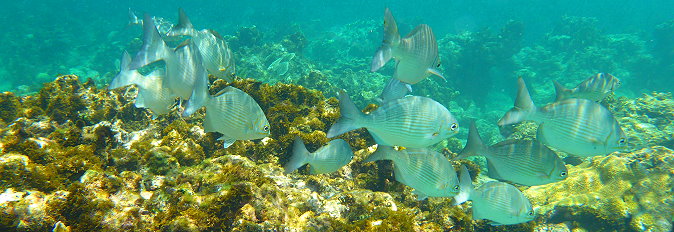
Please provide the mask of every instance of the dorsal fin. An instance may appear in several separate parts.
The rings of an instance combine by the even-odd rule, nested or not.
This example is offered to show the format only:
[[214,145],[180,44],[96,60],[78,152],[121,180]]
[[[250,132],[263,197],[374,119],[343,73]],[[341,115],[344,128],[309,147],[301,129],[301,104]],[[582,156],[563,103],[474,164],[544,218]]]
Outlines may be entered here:
[[194,36],[195,32],[195,30],[190,20],[182,8],[179,8],[179,23],[176,25],[169,31],[168,36]]

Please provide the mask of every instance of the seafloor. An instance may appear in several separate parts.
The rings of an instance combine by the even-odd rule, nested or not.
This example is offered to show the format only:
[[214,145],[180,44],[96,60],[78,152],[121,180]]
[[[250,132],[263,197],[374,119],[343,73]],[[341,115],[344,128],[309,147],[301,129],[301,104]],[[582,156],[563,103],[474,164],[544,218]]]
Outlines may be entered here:
[[[308,44],[301,32],[292,33],[276,43],[260,43],[262,34],[254,28],[244,28],[227,41],[239,55],[239,76],[257,79],[240,79],[230,83],[212,78],[211,94],[231,85],[249,93],[259,104],[271,123],[271,137],[258,141],[239,141],[224,150],[215,133],[204,133],[201,124],[203,110],[188,118],[179,117],[176,112],[153,119],[148,110],[134,108],[135,86],[110,91],[104,88],[106,82],[63,75],[30,94],[0,93],[0,231],[50,231],[56,227],[55,231],[442,231],[670,231],[674,217],[674,102],[671,93],[653,92],[627,97],[614,95],[601,102],[612,110],[630,139],[631,151],[583,160],[568,156],[569,179],[556,183],[520,189],[532,200],[537,216],[532,222],[509,226],[490,226],[488,222],[471,220],[470,203],[454,206],[447,197],[418,201],[411,188],[394,181],[391,162],[361,163],[374,149],[374,142],[364,128],[342,135],[355,152],[355,158],[349,165],[332,174],[309,175],[305,169],[285,176],[281,167],[289,157],[292,140],[299,135],[312,151],[328,142],[325,132],[339,117],[338,102],[330,93],[344,87],[355,94],[354,99],[366,111],[374,110],[376,105],[366,103],[377,95],[386,78],[367,69],[368,57],[376,44],[351,44],[348,51],[342,50],[347,38],[365,38],[359,32],[370,30],[377,24],[359,22],[346,27],[364,28],[360,31],[343,30],[332,41]],[[542,95],[551,78],[568,75],[579,79],[601,67],[615,71],[620,78],[637,72],[629,68],[658,58],[644,52],[643,41],[624,35],[600,35],[590,25],[585,32],[557,30],[551,34],[544,45],[513,49],[520,39],[507,36],[519,26],[514,22],[497,34],[485,32],[451,35],[440,40],[445,74],[471,79],[481,75],[461,68],[476,62],[494,66],[497,60],[506,59],[517,74],[534,80],[535,94]],[[449,106],[450,110],[461,117],[476,116],[479,110],[449,102],[459,95],[456,87],[471,84],[451,81],[447,85],[438,85],[433,81],[422,82],[413,94],[430,96]],[[465,137],[463,133],[436,146],[449,158],[455,157]],[[317,61],[335,64],[328,68],[307,62],[312,53],[331,53],[340,59]],[[535,137],[535,125],[525,123],[515,128],[511,138]],[[283,70],[267,66],[271,61],[290,53],[298,53]],[[482,163],[452,161],[455,167],[466,163],[474,177]],[[605,61],[620,56],[619,47],[642,56]],[[588,19],[567,19],[580,26],[587,24]],[[662,26],[674,33],[674,22]],[[482,118],[497,119],[499,111]],[[598,61],[597,50],[605,57]]]
[[[354,149],[356,157],[352,163],[336,173],[325,175],[307,175],[305,171],[284,176],[281,166],[287,158],[293,137],[299,134],[313,150],[326,142],[325,131],[339,116],[336,99],[323,97],[321,92],[290,84],[265,84],[249,79],[235,81],[232,85],[249,93],[258,101],[272,123],[271,137],[258,141],[240,141],[223,150],[213,133],[205,134],[199,125],[204,113],[188,118],[179,118],[175,113],[152,120],[147,111],[133,107],[133,87],[111,91],[97,88],[90,82],[81,83],[77,76],[67,75],[47,84],[35,95],[20,97],[8,92],[0,94],[1,130],[0,183],[5,192],[0,195],[0,231],[50,231],[58,221],[74,231],[118,231],[123,230],[206,231],[223,230],[246,231],[286,230],[295,231],[399,230],[404,231],[595,231],[660,231],[671,226],[674,201],[672,194],[674,170],[674,152],[648,137],[671,137],[674,102],[670,94],[652,93],[633,99],[613,99],[620,120],[628,133],[640,133],[649,143],[649,147],[629,153],[616,153],[569,167],[569,178],[561,182],[529,188],[524,191],[536,207],[537,219],[526,224],[494,227],[483,222],[470,220],[469,205],[452,206],[450,199],[433,199],[418,202],[410,188],[392,180],[390,162],[366,163],[359,162],[373,150],[373,141],[363,129],[342,136]],[[211,90],[215,92],[229,84],[218,79]],[[443,151],[450,158],[459,147],[449,147]],[[530,136],[529,127],[515,131],[522,136]],[[473,173],[476,166],[470,165]]]

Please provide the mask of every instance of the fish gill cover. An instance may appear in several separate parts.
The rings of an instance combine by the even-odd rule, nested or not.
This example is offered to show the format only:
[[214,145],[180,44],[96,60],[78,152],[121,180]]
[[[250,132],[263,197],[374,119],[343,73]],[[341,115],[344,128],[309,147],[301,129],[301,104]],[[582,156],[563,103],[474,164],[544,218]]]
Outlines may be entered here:
[[[115,2],[10,2],[0,9],[0,19],[13,24],[1,32],[0,99],[0,231],[270,231],[671,231],[674,212],[674,101],[671,93],[674,81],[674,6],[670,4],[596,1],[535,2],[430,1],[418,3],[402,1],[297,1]],[[330,128],[345,120],[344,107],[359,121],[341,135],[328,139]],[[472,121],[481,147],[460,156]],[[385,27],[396,26],[405,47],[382,43]],[[384,46],[390,48],[390,61],[372,73],[373,57],[387,55]],[[498,126],[499,119],[516,117],[525,121]],[[349,106],[337,100],[342,90],[354,101]],[[138,51],[143,50],[157,60],[136,60]],[[429,119],[440,111],[449,120]],[[414,99],[434,103],[409,105]],[[154,29],[159,37],[144,40]],[[302,162],[309,164],[293,171]]]

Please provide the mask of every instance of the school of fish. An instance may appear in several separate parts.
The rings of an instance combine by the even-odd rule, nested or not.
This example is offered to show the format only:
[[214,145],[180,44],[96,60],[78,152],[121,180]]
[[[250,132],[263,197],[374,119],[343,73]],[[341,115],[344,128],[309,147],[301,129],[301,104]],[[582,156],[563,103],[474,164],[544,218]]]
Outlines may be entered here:
[[[472,216],[474,220],[483,219],[494,225],[518,224],[533,220],[536,214],[529,200],[513,184],[527,186],[548,184],[564,180],[569,176],[566,166],[555,150],[579,157],[606,155],[627,148],[627,137],[609,110],[598,102],[617,89],[621,84],[617,77],[602,72],[592,76],[571,90],[554,81],[557,97],[554,102],[538,108],[533,102],[523,79],[519,77],[517,96],[513,107],[495,124],[502,128],[525,121],[532,121],[538,124],[536,140],[507,140],[491,145],[484,144],[474,123],[470,126],[467,143],[456,159],[463,159],[473,156],[484,156],[487,161],[487,176],[493,180],[475,187],[467,168],[461,165],[458,176],[452,160],[429,147],[458,134],[460,127],[458,121],[443,104],[427,97],[409,95],[413,85],[432,75],[445,78],[437,69],[440,65],[437,42],[430,26],[423,24],[417,26],[402,39],[392,12],[387,8],[384,13],[384,34],[382,42],[371,62],[370,71],[375,72],[393,58],[395,62],[395,70],[378,99],[381,104],[375,111],[365,115],[352,101],[344,89],[338,93],[341,117],[328,129],[327,138],[333,138],[359,128],[366,128],[377,144],[377,150],[362,162],[392,160],[395,180],[412,188],[420,201],[430,197],[450,197],[457,205],[472,200]],[[210,95],[208,74],[230,82],[236,78],[234,57],[223,37],[213,30],[196,30],[183,10],[179,9],[179,24],[172,25],[162,18],[154,18],[145,13],[142,21],[129,9],[130,24],[143,26],[143,45],[133,58],[126,51],[122,54],[119,72],[109,85],[110,90],[134,84],[138,90],[134,106],[149,109],[154,117],[169,113],[176,108],[185,118],[205,107],[204,132],[218,132],[225,149],[239,140],[254,140],[271,136],[269,124],[264,112],[253,98],[243,91],[230,86],[215,95]],[[346,140],[335,139],[313,152],[308,151],[301,138],[296,138],[292,147],[292,155],[283,168],[286,175],[308,164],[309,175],[335,172],[352,161],[354,154]],[[144,75],[138,70],[163,60],[164,66]],[[292,59],[293,55],[286,58],[280,58],[271,65],[270,69],[283,70],[283,59]],[[180,42],[176,47],[170,47],[167,42]]]

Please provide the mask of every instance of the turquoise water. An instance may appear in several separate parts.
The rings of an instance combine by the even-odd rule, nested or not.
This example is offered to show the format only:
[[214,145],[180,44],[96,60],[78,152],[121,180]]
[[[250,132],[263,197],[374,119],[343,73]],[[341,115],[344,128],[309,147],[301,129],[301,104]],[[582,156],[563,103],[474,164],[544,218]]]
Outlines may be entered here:
[[[391,8],[403,36],[419,24],[429,24],[437,38],[441,64],[438,68],[447,80],[432,76],[413,86],[413,95],[430,97],[445,106],[460,122],[462,129],[448,145],[446,141],[434,148],[449,148],[456,143],[466,143],[469,122],[476,118],[484,141],[489,144],[502,140],[500,131],[494,124],[512,105],[517,92],[516,77],[525,77],[534,102],[541,106],[555,99],[554,79],[569,88],[600,72],[609,73],[621,80],[622,84],[609,101],[601,103],[620,114],[616,115],[633,144],[625,151],[632,152],[658,144],[674,150],[674,128],[666,122],[672,121],[671,95],[658,95],[657,100],[638,102],[628,107],[625,102],[653,92],[672,93],[674,87],[674,1],[486,1],[425,1],[419,4],[408,1],[282,1],[154,1],[17,1],[1,3],[0,21],[4,22],[0,36],[0,92],[8,91],[24,95],[35,94],[46,83],[63,74],[77,74],[82,81],[90,77],[98,87],[105,87],[119,71],[120,56],[125,49],[134,55],[142,45],[142,31],[140,26],[127,24],[129,8],[140,17],[145,12],[175,24],[178,20],[178,7],[183,8],[197,29],[213,29],[223,35],[233,52],[239,77],[250,78],[269,83],[291,83],[322,91],[326,97],[336,97],[338,89],[347,89],[359,108],[377,102],[376,98],[395,68],[392,61],[377,72],[370,72],[370,61],[382,39],[382,18],[385,7]],[[274,60],[288,56],[288,70],[273,67]],[[330,85],[312,82],[307,77],[320,72]],[[664,212],[671,212],[672,202],[659,202],[668,207]],[[665,220],[660,228],[671,228],[671,221]],[[558,223],[553,215],[547,215],[548,223]],[[670,175],[663,183],[670,185],[674,178]],[[670,154],[661,162],[671,164]],[[652,209],[644,209],[639,214],[650,214]],[[651,195],[642,189],[636,195]],[[652,102],[658,102],[658,107],[648,108]],[[629,160],[647,159],[636,155]]]

